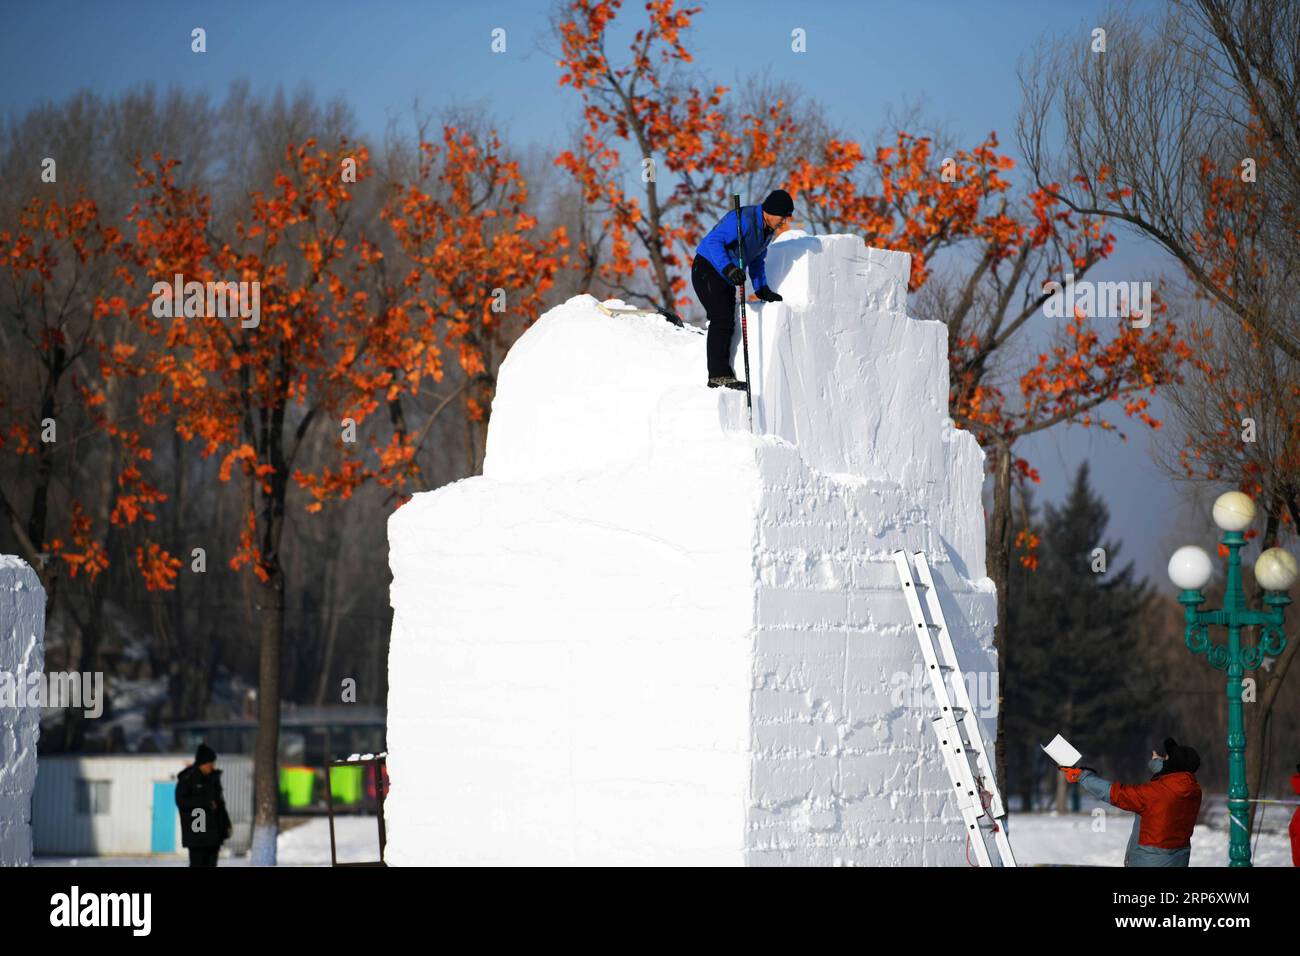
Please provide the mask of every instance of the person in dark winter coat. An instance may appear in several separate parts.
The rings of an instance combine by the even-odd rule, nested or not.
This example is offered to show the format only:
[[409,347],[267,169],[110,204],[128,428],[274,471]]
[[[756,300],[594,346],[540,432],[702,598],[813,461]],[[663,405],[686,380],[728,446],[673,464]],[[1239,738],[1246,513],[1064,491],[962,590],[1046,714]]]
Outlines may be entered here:
[[706,349],[709,387],[725,386],[744,390],[746,384],[737,380],[729,358],[735,328],[736,286],[743,286],[747,266],[756,297],[766,302],[780,302],[783,298],[768,286],[765,268],[766,249],[781,227],[793,214],[793,200],[787,192],[774,189],[761,205],[742,206],[740,210],[740,238],[738,242],[737,215],[735,210],[728,212],[701,241],[692,265],[692,284],[708,318]]
[[181,817],[182,843],[189,853],[191,867],[216,867],[221,844],[229,838],[232,828],[224,799],[221,782],[221,771],[215,768],[216,753],[205,744],[200,744],[196,752],[194,763],[178,775],[175,799]]
[[1200,809],[1202,794],[1195,775],[1200,763],[1199,756],[1193,748],[1180,745],[1172,738],[1166,738],[1164,756],[1153,750],[1149,766],[1154,776],[1146,784],[1130,785],[1107,781],[1089,768],[1062,768],[1070,782],[1078,782],[1092,795],[1118,808],[1136,814],[1123,862],[1126,867],[1188,867],[1190,859],[1190,841]]

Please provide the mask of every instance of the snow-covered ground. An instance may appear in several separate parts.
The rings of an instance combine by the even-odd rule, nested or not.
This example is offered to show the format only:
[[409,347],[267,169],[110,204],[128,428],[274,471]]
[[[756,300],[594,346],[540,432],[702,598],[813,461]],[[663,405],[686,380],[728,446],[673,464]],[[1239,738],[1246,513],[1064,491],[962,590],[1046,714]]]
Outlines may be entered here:
[[[1061,865],[1120,866],[1131,825],[1131,815],[1114,812],[1105,817],[1105,829],[1094,831],[1094,820],[1088,813],[1058,816],[1050,813],[1016,814],[1009,830],[1019,865]],[[280,834],[278,852],[280,866],[328,866],[330,859],[328,821],[323,818],[314,818]],[[346,862],[375,860],[378,852],[377,831],[375,817],[346,817],[335,820],[340,860]],[[1210,867],[1227,865],[1227,831],[1219,827],[1202,826],[1196,828],[1193,840],[1192,865]],[[1281,867],[1291,865],[1289,842],[1285,829],[1269,826],[1258,838],[1253,857],[1256,866]],[[39,866],[184,866],[184,857],[134,858],[73,858],[37,857],[34,862]],[[248,856],[222,859],[219,866],[248,866]]]
[[[1104,826],[1089,813],[1057,815],[1053,813],[1014,814],[1008,830],[1020,866],[1047,865],[1122,866],[1124,852],[1132,827],[1132,814],[1111,811],[1104,817]],[[1283,816],[1279,814],[1271,826],[1267,820],[1264,831],[1259,834],[1252,853],[1253,865],[1273,867],[1291,866],[1290,846]],[[1228,831],[1222,826],[1197,825],[1193,835],[1191,865],[1195,867],[1227,866]],[[1281,830],[1275,825],[1282,820]]]
[[[330,837],[327,817],[313,818],[281,831],[278,842],[278,864],[282,866],[330,866]],[[376,818],[372,816],[347,816],[335,818],[335,830],[339,862],[370,862],[378,859],[378,835]],[[37,866],[75,866],[88,867],[111,866],[187,866],[187,857],[178,855],[151,857],[35,857],[33,863]],[[249,865],[249,856],[229,857],[223,855],[218,867]]]

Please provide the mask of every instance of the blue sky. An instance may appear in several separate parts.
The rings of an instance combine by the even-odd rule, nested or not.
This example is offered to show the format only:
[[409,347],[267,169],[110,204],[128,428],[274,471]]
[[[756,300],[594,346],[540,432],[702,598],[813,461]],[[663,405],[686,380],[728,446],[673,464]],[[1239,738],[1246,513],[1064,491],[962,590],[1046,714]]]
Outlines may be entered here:
[[[340,95],[351,104],[365,136],[379,138],[390,118],[406,119],[416,98],[424,109],[481,104],[511,144],[557,148],[577,115],[577,97],[557,86],[547,2],[390,2],[140,2],[8,3],[0,15],[0,108],[9,116],[88,87],[107,95],[144,83],[208,91],[218,101],[232,81],[247,78],[255,91],[311,89],[320,100]],[[1083,43],[1107,5],[1093,0],[929,3],[760,0],[742,3],[704,1],[687,43],[712,81],[733,85],[758,72],[793,82],[823,103],[833,123],[861,137],[880,129],[889,110],[920,101],[927,119],[944,124],[965,144],[996,129],[1006,150],[1015,155],[1014,128],[1020,101],[1016,64],[1045,36],[1076,32]],[[1129,443],[1085,429],[1056,430],[1025,445],[1025,453],[1044,475],[1039,498],[1057,499],[1080,461],[1091,460],[1094,480],[1112,509],[1112,534],[1125,540],[1127,556],[1161,581],[1177,506],[1176,489],[1152,462],[1146,428],[1133,424]],[[1098,278],[1155,278],[1168,262],[1135,237],[1121,232],[1120,250]],[[207,31],[207,54],[190,51],[190,31],[198,25]],[[792,53],[789,36],[796,26],[806,31],[808,53]],[[1133,1],[1129,10],[1159,16],[1165,4]],[[491,52],[492,30],[506,29],[507,52]],[[641,2],[625,4],[624,22],[641,19]]]
[[[381,133],[387,115],[403,116],[416,96],[424,103],[483,101],[513,138],[556,143],[574,114],[572,96],[556,87],[546,0],[422,2],[209,2],[10,3],[5,7],[2,105],[22,109],[39,99],[59,99],[85,85],[108,94],[147,81],[222,92],[234,78],[247,77],[259,90],[308,85],[322,98],[341,93],[352,103],[366,133]],[[726,84],[767,68],[774,78],[797,82],[824,102],[832,117],[854,133],[874,132],[888,108],[921,98],[958,132],[974,137],[996,128],[1010,144],[1019,98],[1015,72],[1017,60],[1043,33],[1086,32],[1103,4],[1091,2],[851,2],[847,0],[701,2],[689,44],[700,66]],[[190,52],[190,30],[198,25],[207,31],[208,53]],[[808,53],[794,54],[789,47],[794,27],[806,30]],[[491,30],[507,30],[507,53],[491,53]],[[639,1],[629,0],[623,20],[641,16]]]

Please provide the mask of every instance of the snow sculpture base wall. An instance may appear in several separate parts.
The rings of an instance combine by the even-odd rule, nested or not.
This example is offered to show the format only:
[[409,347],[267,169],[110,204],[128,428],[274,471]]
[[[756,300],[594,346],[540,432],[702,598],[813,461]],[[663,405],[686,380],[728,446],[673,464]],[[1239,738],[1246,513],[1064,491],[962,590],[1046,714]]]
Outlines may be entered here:
[[44,666],[43,646],[45,594],[34,571],[22,559],[0,554],[0,866],[29,865],[32,853],[31,800],[36,778],[40,706],[28,706],[28,675],[42,673]]
[[899,547],[928,552],[964,668],[990,673],[994,594],[983,568],[982,454],[971,436],[947,424],[946,330],[905,315],[907,255],[866,248],[859,237],[793,235],[771,245],[767,275],[786,301],[750,310],[755,432],[750,434],[744,392],[707,388],[704,335],[651,317],[608,318],[583,294],[549,311],[517,342],[501,366],[483,474],[415,497],[389,519],[394,625],[390,650],[388,860],[398,864],[964,864],[964,834],[923,704],[920,658],[890,554]]

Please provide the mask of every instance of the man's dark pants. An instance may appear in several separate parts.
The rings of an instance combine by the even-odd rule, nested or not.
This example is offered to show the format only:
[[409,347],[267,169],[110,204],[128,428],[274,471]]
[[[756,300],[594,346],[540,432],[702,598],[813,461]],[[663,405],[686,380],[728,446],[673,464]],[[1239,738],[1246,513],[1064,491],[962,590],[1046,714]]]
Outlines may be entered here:
[[208,847],[192,847],[188,848],[190,863],[190,867],[216,867],[220,850],[220,845]]
[[730,351],[735,328],[736,287],[726,280],[707,259],[697,255],[692,263],[692,283],[697,296],[705,309],[708,320],[706,348],[709,378],[734,374],[730,360]]

